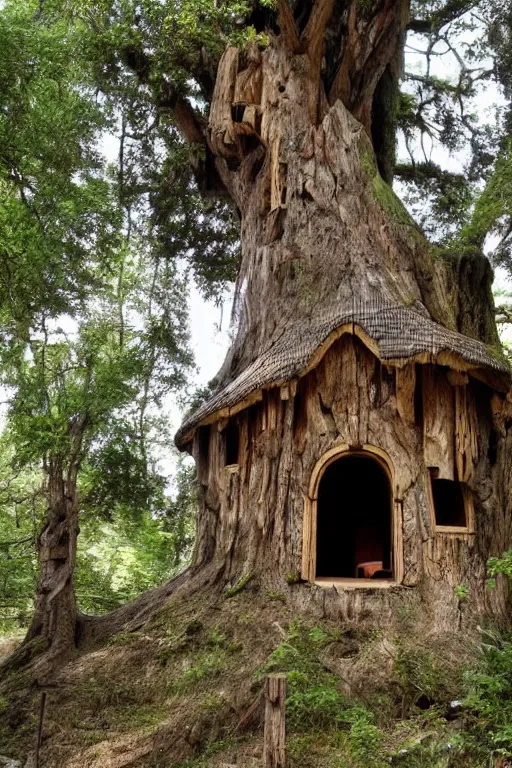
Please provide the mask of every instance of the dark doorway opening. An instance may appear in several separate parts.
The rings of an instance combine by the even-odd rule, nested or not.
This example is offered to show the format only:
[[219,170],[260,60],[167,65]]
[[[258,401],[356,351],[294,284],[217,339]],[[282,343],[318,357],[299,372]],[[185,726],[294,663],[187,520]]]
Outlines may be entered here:
[[392,524],[392,494],[389,476],[380,462],[368,454],[350,454],[341,457],[327,467],[320,481],[317,504],[317,527],[316,578],[326,578],[393,579]]

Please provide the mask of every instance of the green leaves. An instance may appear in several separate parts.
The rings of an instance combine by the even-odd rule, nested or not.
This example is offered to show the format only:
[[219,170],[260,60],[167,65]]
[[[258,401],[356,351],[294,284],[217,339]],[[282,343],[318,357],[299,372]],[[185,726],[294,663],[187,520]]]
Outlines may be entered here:
[[466,696],[464,704],[471,713],[470,730],[482,746],[486,746],[491,751],[510,756],[512,752],[512,662],[512,644],[509,636],[503,636],[490,632],[484,632],[481,645],[482,656],[479,666],[466,674],[465,680]]
[[[186,254],[194,264],[196,202],[183,145],[168,117],[154,111],[155,84],[143,89],[123,59],[122,45],[136,45],[141,36],[133,24],[134,2],[79,4],[59,1],[7,0],[0,9],[0,380],[7,402],[5,440],[7,460],[0,467],[0,533],[11,533],[10,510],[2,508],[1,486],[15,476],[30,478],[37,503],[27,546],[32,569],[24,568],[25,594],[34,583],[37,534],[44,516],[48,465],[61,466],[64,482],[78,472],[84,549],[79,555],[78,588],[85,606],[92,610],[111,606],[169,574],[186,559],[191,543],[192,497],[188,480],[175,498],[169,496],[169,459],[160,467],[163,442],[170,443],[166,413],[169,396],[182,386],[192,361],[188,346]],[[164,21],[158,2],[142,7],[147,32]],[[201,232],[212,226],[215,258],[222,235],[215,207]],[[228,279],[219,269],[210,282]],[[7,583],[14,577],[6,564]]]
[[3,313],[3,324],[15,332],[19,321],[33,318],[44,309],[47,317],[72,310],[82,298],[84,288],[92,279],[89,268],[89,255],[92,247],[107,252],[120,219],[111,198],[111,185],[100,175],[101,161],[97,149],[98,137],[109,127],[109,118],[92,97],[92,92],[76,62],[79,43],[75,32],[61,20],[49,25],[39,22],[32,4],[7,2],[0,13],[0,309]]

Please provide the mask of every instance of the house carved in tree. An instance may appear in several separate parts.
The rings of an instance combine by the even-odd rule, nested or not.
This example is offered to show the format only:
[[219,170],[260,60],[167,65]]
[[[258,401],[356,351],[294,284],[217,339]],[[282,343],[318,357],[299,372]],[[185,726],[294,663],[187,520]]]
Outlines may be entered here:
[[[460,589],[469,595],[467,615],[506,614],[504,590],[486,591],[486,564],[490,555],[500,555],[511,543],[509,403],[510,370],[500,352],[493,312],[490,265],[482,254],[442,256],[431,247],[385,181],[375,144],[377,91],[398,61],[408,19],[407,1],[363,10],[351,3],[354,27],[344,25],[341,4],[317,2],[304,29],[295,19],[288,3],[278,2],[278,24],[264,49],[227,47],[219,63],[206,134],[217,175],[236,206],[241,222],[241,255],[236,294],[237,332],[211,397],[186,418],[176,437],[177,444],[195,457],[201,497],[193,566],[211,565],[221,581],[233,583],[245,573],[288,590],[290,598],[316,605],[320,612],[343,619],[367,617],[377,625],[392,619],[401,600],[417,599],[432,614],[432,626],[453,628],[461,618]],[[339,72],[330,85],[321,58],[337,29],[339,50],[359,53],[336,59]]]
[[508,387],[508,364],[481,343],[432,322],[420,306],[406,308],[370,300],[354,308],[326,307],[316,321],[292,325],[279,341],[209,399],[185,421],[176,439],[195,456],[202,491],[196,557],[198,563],[218,557],[233,576],[254,571],[284,579],[293,575],[320,588],[336,588],[342,613],[355,599],[353,589],[372,590],[375,612],[390,610],[390,593],[396,596],[404,587],[421,589],[427,601],[451,605],[457,585],[470,585],[484,602],[485,569],[488,552],[488,527],[499,522],[499,501],[489,493],[499,423]]

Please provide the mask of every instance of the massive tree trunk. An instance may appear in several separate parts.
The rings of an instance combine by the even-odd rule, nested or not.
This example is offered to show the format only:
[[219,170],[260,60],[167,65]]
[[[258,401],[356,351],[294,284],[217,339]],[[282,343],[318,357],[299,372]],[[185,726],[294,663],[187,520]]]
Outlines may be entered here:
[[[208,143],[219,176],[238,207],[241,219],[242,257],[236,293],[237,334],[218,379],[218,394],[180,429],[177,442],[194,450],[202,492],[195,565],[216,561],[228,581],[250,572],[275,581],[316,580],[307,538],[317,525],[307,518],[316,503],[313,480],[319,460],[331,452],[373,450],[382,453],[393,480],[395,579],[392,589],[371,591],[307,592],[323,609],[348,618],[364,613],[385,622],[410,586],[430,603],[437,627],[459,624],[463,610],[456,587],[468,588],[474,616],[489,612],[505,614],[504,592],[485,592],[486,559],[510,545],[510,473],[506,366],[487,348],[497,344],[491,289],[491,271],[485,258],[441,260],[431,248],[381,175],[390,180],[390,148],[394,143],[393,109],[409,7],[409,0],[368,2],[321,0],[299,5],[278,0],[278,15],[267,48],[227,49],[220,62],[210,113]],[[477,520],[450,534],[433,520],[429,470],[441,479],[464,484]],[[429,344],[410,352],[409,341],[430,334]],[[435,414],[445,408],[451,421],[444,430]],[[386,317],[378,328],[376,317]]]

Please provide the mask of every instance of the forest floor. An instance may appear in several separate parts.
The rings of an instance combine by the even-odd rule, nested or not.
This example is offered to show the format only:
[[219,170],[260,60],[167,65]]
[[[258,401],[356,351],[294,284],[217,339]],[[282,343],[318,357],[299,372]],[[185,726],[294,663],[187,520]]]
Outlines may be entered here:
[[[287,749],[289,768],[377,768],[391,764],[403,768],[502,765],[477,750],[474,759],[463,736],[470,715],[453,701],[462,696],[461,666],[470,662],[476,647],[458,633],[434,638],[414,630],[415,616],[403,616],[400,631],[393,635],[301,616],[287,606],[284,594],[266,591],[251,582],[238,592],[179,591],[135,629],[120,631],[101,646],[78,652],[58,672],[48,690],[40,765],[46,768],[254,768],[262,766],[262,683],[267,672],[288,672]],[[41,693],[13,668],[4,680],[0,708],[0,754],[24,761],[33,749],[37,730]]]

